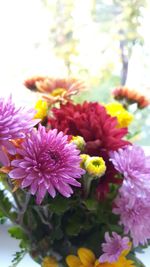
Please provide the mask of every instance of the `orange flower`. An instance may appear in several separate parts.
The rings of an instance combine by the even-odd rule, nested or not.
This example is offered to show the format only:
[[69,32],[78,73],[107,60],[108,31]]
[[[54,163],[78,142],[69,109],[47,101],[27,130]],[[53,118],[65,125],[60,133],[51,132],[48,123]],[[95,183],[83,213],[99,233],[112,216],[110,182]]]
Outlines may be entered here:
[[95,266],[96,258],[94,254],[90,249],[84,248],[79,248],[77,252],[78,256],[72,255],[67,256],[66,261],[67,265],[70,267],[93,267]]
[[134,90],[129,89],[125,87],[119,87],[121,88],[116,88],[113,93],[114,98],[117,100],[121,100],[125,106],[129,104],[136,103],[137,103],[138,107],[141,109],[147,107],[150,103],[150,102],[145,96],[141,95],[137,92]]
[[[15,178],[12,182],[13,186],[14,184],[14,189],[13,187],[12,192],[14,192],[19,188],[22,181],[22,179],[15,180]],[[0,168],[0,173],[8,174],[13,168],[13,167],[9,165],[10,166],[4,166]],[[5,150],[5,152],[7,155],[10,162],[13,160],[21,159],[20,158],[20,156],[18,154],[12,155],[7,152],[7,150]],[[15,140],[11,140],[11,141],[16,148],[20,148],[23,141],[23,139],[17,139]]]
[[63,102],[63,103],[68,101],[72,95],[74,95],[81,91],[85,89],[85,85],[83,82],[73,78],[63,79],[57,79],[48,77],[44,77],[36,76],[38,77],[33,77],[25,81],[24,84],[26,87],[33,91],[37,91],[43,93],[43,97],[50,105],[55,103],[58,102]]
[[59,266],[57,260],[53,257],[48,256],[44,258],[42,263],[42,267],[58,267]]
[[78,256],[72,255],[67,256],[66,260],[67,266],[72,267],[135,267],[134,262],[131,260],[126,259],[125,256],[126,255],[128,254],[129,250],[124,251],[124,252],[120,257],[117,262],[111,263],[107,262],[101,263],[96,258],[94,254],[90,249],[84,248],[79,248],[77,252]]
[[36,83],[41,81],[45,81],[43,80],[47,79],[47,77],[41,76],[35,76],[33,77],[32,77],[24,81],[24,83],[25,87],[26,87],[31,90],[34,91],[38,91],[38,89]]

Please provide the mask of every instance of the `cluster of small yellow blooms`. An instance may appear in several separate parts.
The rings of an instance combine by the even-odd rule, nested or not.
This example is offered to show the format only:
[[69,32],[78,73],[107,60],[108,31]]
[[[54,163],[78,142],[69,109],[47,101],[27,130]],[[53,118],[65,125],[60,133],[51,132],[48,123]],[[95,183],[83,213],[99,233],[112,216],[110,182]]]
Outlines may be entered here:
[[118,122],[118,126],[119,128],[128,127],[130,123],[131,123],[133,119],[133,115],[126,110],[119,102],[112,102],[114,103],[110,103],[106,105],[105,106],[105,107],[107,111],[107,113],[113,117],[117,117]]

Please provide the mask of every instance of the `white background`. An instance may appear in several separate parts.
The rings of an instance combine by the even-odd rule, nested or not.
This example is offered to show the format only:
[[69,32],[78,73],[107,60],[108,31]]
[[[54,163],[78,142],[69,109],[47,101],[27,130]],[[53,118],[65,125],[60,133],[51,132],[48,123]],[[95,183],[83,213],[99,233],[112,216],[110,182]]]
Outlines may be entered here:
[[[18,246],[18,241],[10,237],[8,233],[7,232],[8,225],[0,225],[0,267],[10,267],[11,265],[11,261],[13,257],[14,256],[12,256],[15,252],[20,250]],[[39,265],[34,262],[29,256],[30,255],[26,255],[22,261],[18,264],[18,267],[28,267],[26,266],[33,267],[39,267]],[[139,259],[141,259],[143,263],[144,263],[146,267],[150,267],[150,247],[143,252],[145,253],[139,254],[138,255]]]

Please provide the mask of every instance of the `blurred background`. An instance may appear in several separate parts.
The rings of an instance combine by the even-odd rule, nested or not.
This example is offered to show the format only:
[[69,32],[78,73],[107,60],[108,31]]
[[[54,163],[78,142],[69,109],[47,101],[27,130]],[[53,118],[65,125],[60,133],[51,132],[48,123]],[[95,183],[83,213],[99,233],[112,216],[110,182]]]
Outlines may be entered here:
[[[53,77],[74,77],[85,81],[89,89],[76,98],[76,101],[91,100],[107,103],[112,100],[111,91],[118,86],[126,86],[131,89],[134,89],[147,97],[150,95],[150,37],[149,33],[150,17],[150,0],[61,0],[6,0],[0,2],[0,33],[1,37],[0,46],[0,67],[1,71],[0,80],[0,91],[2,96],[9,95],[11,92],[17,103],[34,105],[36,99],[36,95],[25,88],[23,85],[24,80],[30,77],[38,75],[47,75]],[[142,145],[150,145],[150,109],[147,108],[140,111],[136,116],[136,125],[134,122],[132,127],[140,128],[141,132],[140,138],[137,138],[136,142]]]

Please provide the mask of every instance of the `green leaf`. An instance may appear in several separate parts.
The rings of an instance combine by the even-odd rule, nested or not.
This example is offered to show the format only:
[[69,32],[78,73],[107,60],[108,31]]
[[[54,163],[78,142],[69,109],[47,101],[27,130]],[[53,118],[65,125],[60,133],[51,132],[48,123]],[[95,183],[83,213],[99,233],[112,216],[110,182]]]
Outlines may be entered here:
[[81,230],[81,226],[82,227],[80,223],[78,222],[74,223],[71,221],[70,221],[67,226],[66,229],[66,233],[70,236],[75,236],[79,234]]
[[123,230],[121,226],[116,224],[117,225],[109,224],[109,230],[112,232],[117,232],[118,234],[122,234]]
[[96,211],[98,206],[98,202],[96,200],[92,199],[87,199],[83,202],[86,207],[89,211]]
[[15,221],[16,217],[16,213],[11,211],[12,207],[12,204],[10,200],[7,196],[7,191],[5,190],[0,190],[0,218],[2,219],[1,222],[3,223],[5,219],[3,218],[8,218],[13,221]]
[[81,229],[85,229],[86,221],[84,216],[84,212],[83,210],[78,208],[78,209],[73,212],[67,216],[69,218],[66,218],[65,223],[65,229],[67,234],[71,236],[75,236],[79,234],[81,230]]
[[7,176],[8,175],[4,173],[0,173],[0,181],[3,181]]
[[51,203],[49,205],[49,209],[50,211],[55,213],[57,214],[61,214],[68,210],[70,206],[70,200],[66,198],[64,198],[60,196],[56,197],[58,198],[53,199]]
[[129,259],[134,261],[136,267],[145,267],[145,265],[134,255],[136,254],[131,253],[126,257]]
[[12,237],[18,239],[23,239],[24,240],[25,239],[26,241],[27,237],[23,230],[18,226],[14,226],[10,228],[9,227],[8,231],[11,236]]
[[12,260],[12,265],[8,267],[16,267],[23,258],[25,256],[26,252],[26,250],[22,249],[24,250],[22,250],[18,252],[17,252],[13,255],[14,257]]
[[12,206],[10,201],[8,197],[6,195],[4,191],[5,190],[0,190],[0,204],[4,207],[6,212],[8,213],[10,211],[11,207]]
[[0,211],[0,224],[4,224],[6,220],[6,218],[1,210]]
[[63,230],[62,232],[61,228],[57,228],[53,230],[50,236],[51,238],[51,240],[60,240],[63,236]]

